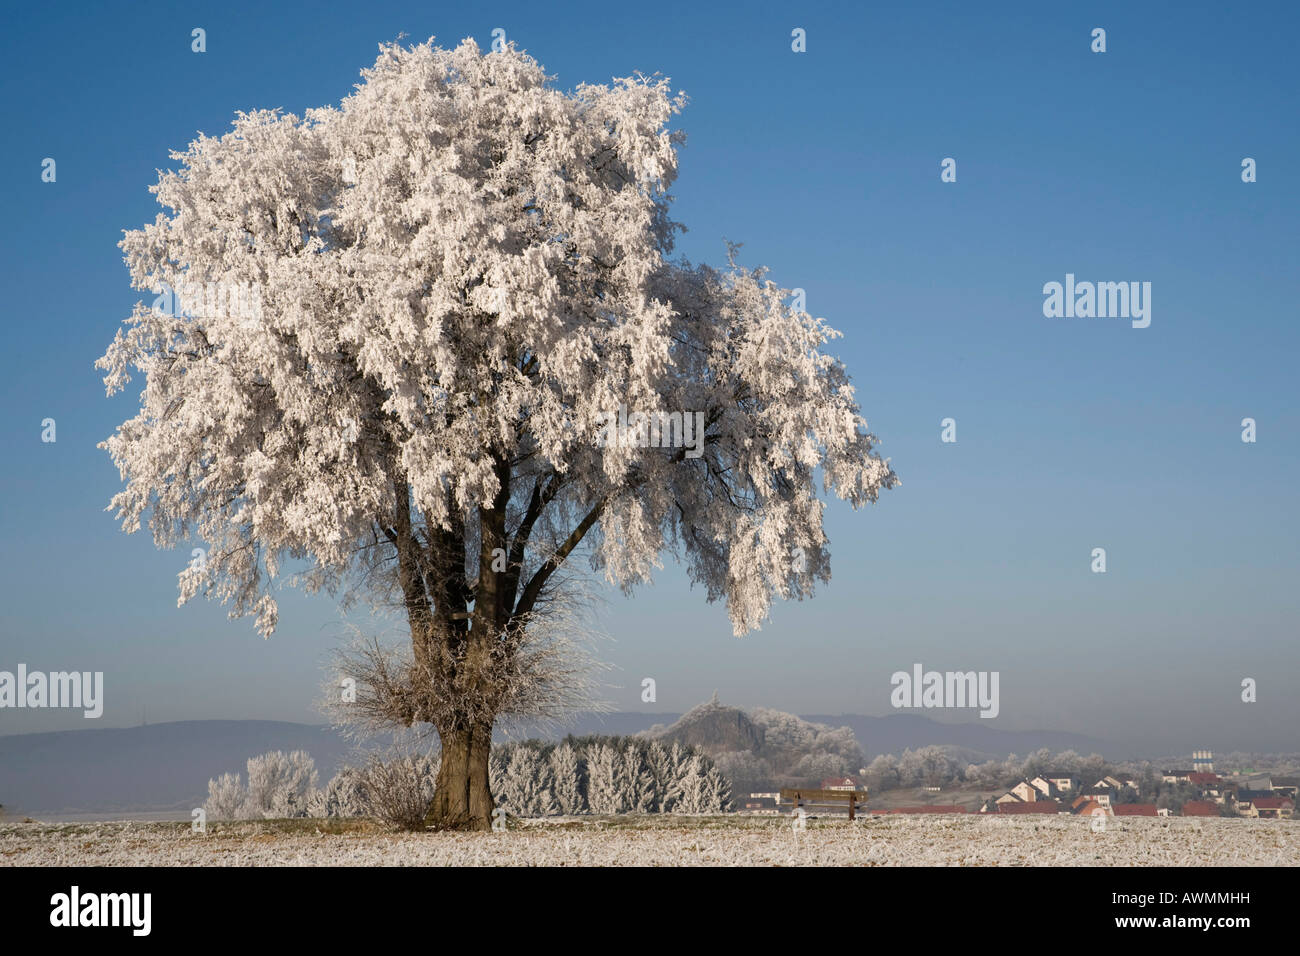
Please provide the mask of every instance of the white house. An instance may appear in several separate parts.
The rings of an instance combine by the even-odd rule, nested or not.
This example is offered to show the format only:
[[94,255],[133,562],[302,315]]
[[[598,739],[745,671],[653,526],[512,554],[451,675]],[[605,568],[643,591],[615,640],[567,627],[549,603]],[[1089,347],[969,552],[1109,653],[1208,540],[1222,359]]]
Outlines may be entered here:
[[1022,780],[996,801],[998,804],[1013,802],[1031,803],[1050,798],[1050,794],[1042,790],[1030,781]]
[[1040,780],[1054,788],[1061,793],[1068,793],[1075,792],[1079,789],[1081,781],[1074,773],[1066,771],[1049,771],[1032,780],[1036,786]]
[[1104,808],[1109,809],[1112,804],[1112,797],[1116,795],[1117,791],[1115,788],[1102,786],[1094,786],[1083,790],[1081,795],[1095,801]]

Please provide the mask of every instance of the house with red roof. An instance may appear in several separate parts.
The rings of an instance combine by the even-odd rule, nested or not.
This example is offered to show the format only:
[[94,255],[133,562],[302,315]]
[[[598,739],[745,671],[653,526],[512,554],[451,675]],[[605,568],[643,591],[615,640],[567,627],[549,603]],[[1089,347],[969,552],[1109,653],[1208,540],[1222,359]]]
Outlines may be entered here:
[[1255,811],[1246,815],[1267,819],[1291,819],[1294,812],[1294,801],[1284,797],[1272,797],[1270,798],[1257,798],[1243,806],[1239,806],[1239,811],[1248,807]]
[[1029,814],[1033,813],[1046,814],[1069,812],[1058,800],[1040,799],[1033,802],[1021,802],[999,803],[997,812],[1004,814]]
[[1108,805],[1103,804],[1095,799],[1086,797],[1081,797],[1073,807],[1073,813],[1083,816],[1094,816],[1099,814],[1105,816],[1113,816],[1112,808]]
[[1300,795],[1300,778],[1290,777],[1277,777],[1272,780],[1272,789],[1275,796],[1287,797],[1295,801]]
[[1189,775],[1188,782],[1199,789],[1202,795],[1210,798],[1217,803],[1224,803],[1224,780],[1216,774],[1211,772],[1194,772]]
[[1187,816],[1216,817],[1220,815],[1219,808],[1216,804],[1211,801],[1188,801],[1183,804],[1181,814]]
[[1117,789],[1107,786],[1095,786],[1086,788],[1082,792],[1081,796],[1095,801],[1104,807],[1109,807],[1117,793]]
[[1157,804],[1143,804],[1133,803],[1131,804],[1117,804],[1112,807],[1113,814],[1116,816],[1149,816],[1154,817],[1158,815]]

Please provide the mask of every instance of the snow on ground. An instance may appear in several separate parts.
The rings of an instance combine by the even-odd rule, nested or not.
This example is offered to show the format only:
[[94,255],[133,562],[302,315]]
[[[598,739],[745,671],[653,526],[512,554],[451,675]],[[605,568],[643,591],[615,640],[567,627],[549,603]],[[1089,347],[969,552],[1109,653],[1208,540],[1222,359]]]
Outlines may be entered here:
[[129,822],[84,824],[0,824],[0,866],[84,865],[194,865],[217,866],[333,865],[551,865],[574,866],[607,865],[956,865],[991,866],[1300,865],[1300,822],[1206,818],[1110,819],[1104,831],[1093,832],[1090,821],[1073,816],[1046,819],[902,815],[858,820],[810,820],[807,831],[796,833],[788,819],[749,817],[590,817],[513,822],[506,832],[484,834],[386,833],[368,821],[302,820],[209,824],[205,834],[192,834],[187,824]]

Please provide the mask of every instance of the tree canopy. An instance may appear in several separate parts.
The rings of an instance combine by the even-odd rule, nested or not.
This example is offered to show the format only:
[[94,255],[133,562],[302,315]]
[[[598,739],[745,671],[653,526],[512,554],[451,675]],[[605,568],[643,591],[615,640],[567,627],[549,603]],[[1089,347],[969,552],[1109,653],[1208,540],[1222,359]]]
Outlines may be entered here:
[[[828,571],[818,484],[859,506],[896,480],[876,452],[842,364],[821,350],[836,332],[792,305],[790,291],[732,261],[724,271],[671,259],[676,224],[668,214],[681,134],[667,128],[685,101],[661,78],[634,77],[560,92],[534,60],[513,48],[484,54],[468,39],[453,49],[388,45],[343,104],[294,115],[271,110],[240,114],[226,135],[198,137],[151,189],[166,212],[121,242],[135,286],[147,290],[226,286],[257,290],[259,310],[165,309],[139,304],[100,362],[110,394],[136,369],[145,375],[140,411],[105,442],[126,483],[112,501],[127,531],[145,517],[159,546],[197,534],[212,545],[208,559],[181,575],[181,600],[203,591],[232,603],[232,614],[254,613],[265,635],[277,625],[272,583],[288,559],[308,561],[307,586],[334,589],[358,572],[369,583],[421,584],[429,606],[466,614],[482,596],[485,540],[510,555],[493,599],[512,616],[527,616],[557,566],[585,539],[593,566],[624,588],[645,580],[666,550],[678,552],[712,599],[725,598],[737,634],[761,624],[773,596],[804,596]],[[704,414],[703,451],[596,440],[602,421],[616,409]],[[403,535],[412,543],[409,569],[391,559]]]

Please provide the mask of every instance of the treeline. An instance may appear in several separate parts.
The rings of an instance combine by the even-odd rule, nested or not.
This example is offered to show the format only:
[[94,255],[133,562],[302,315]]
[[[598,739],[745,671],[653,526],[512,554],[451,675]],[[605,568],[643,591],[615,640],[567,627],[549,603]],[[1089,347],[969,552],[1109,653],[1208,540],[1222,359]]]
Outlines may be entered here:
[[927,746],[912,750],[905,750],[901,756],[886,754],[876,757],[865,768],[867,787],[876,792],[899,788],[923,786],[949,787],[960,784],[980,788],[995,789],[1012,786],[1023,779],[1031,779],[1044,772],[1057,770],[1075,773],[1089,786],[1105,775],[1130,776],[1143,782],[1143,791],[1154,792],[1161,779],[1151,763],[1112,763],[1098,754],[1081,755],[1071,749],[1056,754],[1045,747],[1023,758],[1011,753],[1005,760],[994,759],[976,763],[962,760],[955,748]]
[[731,809],[731,785],[706,754],[676,742],[669,746],[637,737],[569,737],[558,744],[529,741],[494,749],[489,765],[490,783],[494,799],[510,813],[530,817],[563,814],[673,813],[690,814],[720,813]]
[[749,751],[728,751],[717,754],[716,762],[722,772],[732,783],[738,793],[775,790],[784,787],[820,786],[821,779],[858,773],[865,759],[852,729],[848,727],[834,727],[809,721],[792,714],[768,708],[756,708],[744,713],[763,734],[763,744]]
[[[704,814],[731,810],[730,784],[706,754],[678,743],[669,747],[633,737],[570,737],[558,744],[531,741],[494,748],[489,764],[490,785],[496,804],[514,816],[532,817],[565,814],[673,813]],[[248,760],[246,781],[238,774],[226,773],[209,781],[205,811],[209,820],[228,820],[310,817],[373,817],[398,828],[419,829],[434,795],[439,763],[437,754],[373,755],[360,765],[344,767],[321,789],[313,759],[305,751],[275,751]]]

